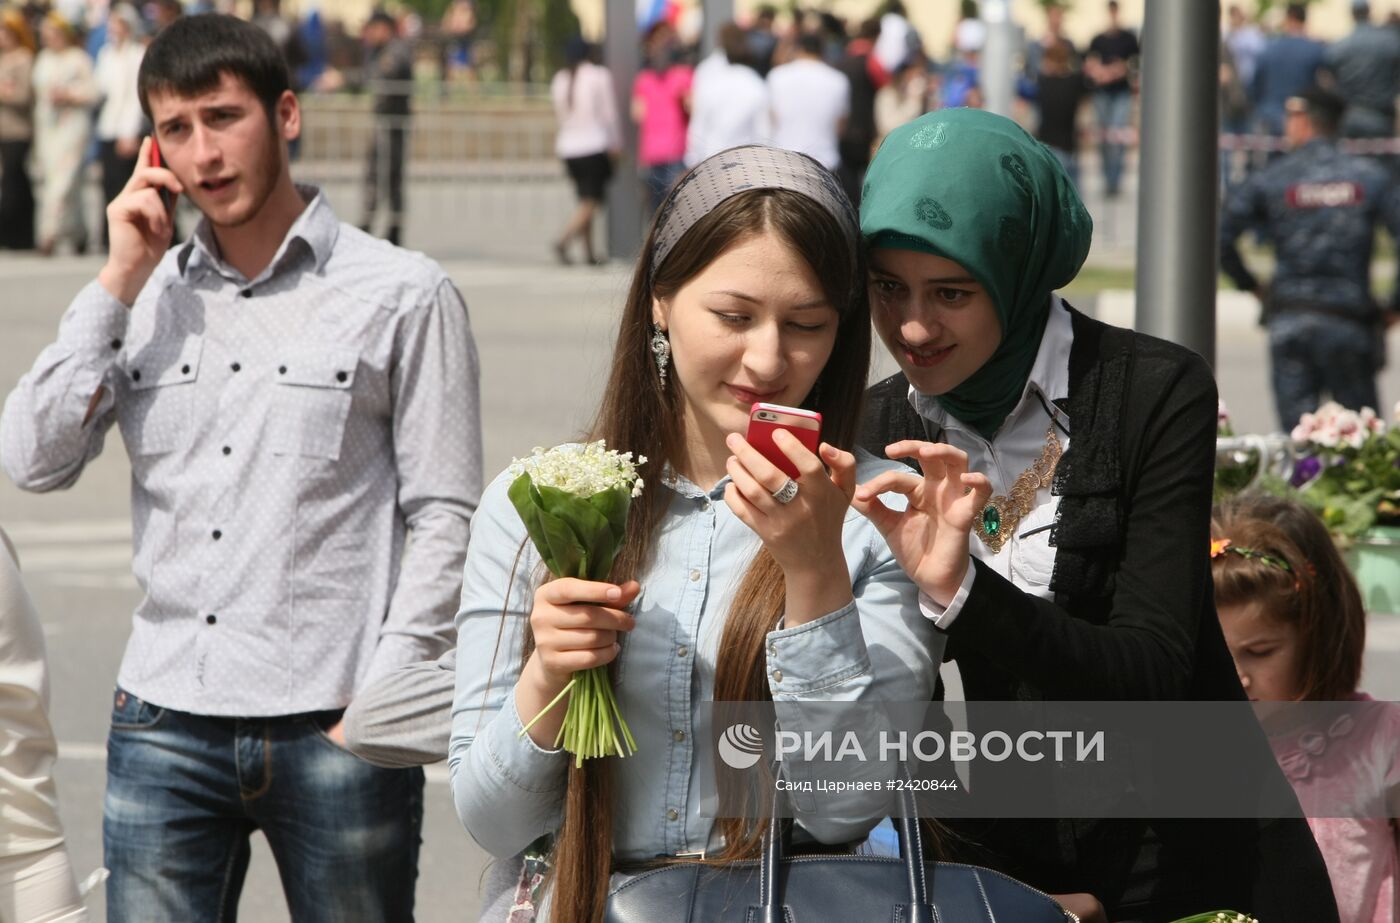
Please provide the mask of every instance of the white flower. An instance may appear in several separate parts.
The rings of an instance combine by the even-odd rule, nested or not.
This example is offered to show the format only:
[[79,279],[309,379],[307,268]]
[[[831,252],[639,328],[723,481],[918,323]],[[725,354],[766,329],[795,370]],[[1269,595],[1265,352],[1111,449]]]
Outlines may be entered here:
[[636,469],[648,460],[640,455],[634,463],[632,453],[607,450],[603,440],[585,444],[571,443],[548,449],[535,447],[528,458],[513,459],[509,471],[515,477],[528,472],[536,487],[549,486],[584,498],[619,487],[628,488],[634,498],[642,493],[643,482]]
[[1317,429],[1317,420],[1314,414],[1305,412],[1300,418],[1299,422],[1291,432],[1291,438],[1298,443],[1306,443]]
[[1310,436],[1310,441],[1325,448],[1334,448],[1338,446],[1342,438],[1339,428],[1332,421],[1317,428]]
[[1363,407],[1359,413],[1359,419],[1364,429],[1369,433],[1384,434],[1388,428],[1385,420],[1378,415],[1372,408],[1367,407]]

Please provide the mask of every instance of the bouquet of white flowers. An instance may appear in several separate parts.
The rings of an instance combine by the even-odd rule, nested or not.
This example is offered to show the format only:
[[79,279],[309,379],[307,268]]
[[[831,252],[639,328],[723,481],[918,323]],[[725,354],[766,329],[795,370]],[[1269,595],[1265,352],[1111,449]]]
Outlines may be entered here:
[[[647,458],[610,450],[601,442],[562,445],[548,450],[536,447],[527,459],[514,459],[510,470],[516,476],[507,492],[541,558],[554,576],[606,581],[625,536],[630,500],[641,493],[643,482],[636,470]],[[566,696],[571,696],[556,744],[574,755],[578,766],[583,759],[611,755],[624,756],[636,752],[636,744],[618,707],[605,666],[577,672],[563,691],[522,729],[522,734]]]

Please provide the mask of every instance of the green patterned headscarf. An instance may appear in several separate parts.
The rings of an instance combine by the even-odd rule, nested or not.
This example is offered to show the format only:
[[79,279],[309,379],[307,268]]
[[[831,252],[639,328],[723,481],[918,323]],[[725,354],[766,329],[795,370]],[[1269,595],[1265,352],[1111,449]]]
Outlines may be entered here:
[[1019,400],[1035,360],[1048,317],[1051,292],[1073,280],[1088,253],[1093,223],[1066,173],[1052,153],[1010,119],[977,109],[951,109],[930,113],[889,133],[868,167],[861,206],[861,233],[868,248],[915,249],[957,262],[984,286],[994,302],[1004,334],[996,351],[984,365],[954,389],[936,398],[949,412],[990,439]]

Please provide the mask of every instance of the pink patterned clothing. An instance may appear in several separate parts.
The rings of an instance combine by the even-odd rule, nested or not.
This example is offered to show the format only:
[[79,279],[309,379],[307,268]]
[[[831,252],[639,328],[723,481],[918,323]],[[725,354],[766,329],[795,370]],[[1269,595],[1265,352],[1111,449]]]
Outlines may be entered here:
[[680,162],[684,156],[687,136],[688,116],[684,107],[685,98],[690,92],[693,72],[690,67],[675,64],[662,72],[651,69],[642,70],[636,78],[633,89],[633,98],[644,105],[644,114],[639,126],[638,143],[638,162],[643,167]]
[[[1342,714],[1325,727],[1312,727],[1269,736],[1275,755],[1299,798],[1327,866],[1339,908],[1341,923],[1400,923],[1400,839],[1395,818],[1386,818],[1387,796],[1393,808],[1400,793],[1400,704],[1380,702]],[[1369,695],[1357,692],[1351,701],[1374,702]]]

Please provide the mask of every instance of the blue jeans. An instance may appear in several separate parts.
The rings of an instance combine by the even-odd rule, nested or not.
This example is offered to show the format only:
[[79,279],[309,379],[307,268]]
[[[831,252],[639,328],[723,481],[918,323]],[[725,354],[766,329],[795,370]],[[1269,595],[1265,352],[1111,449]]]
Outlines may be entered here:
[[109,921],[117,922],[234,920],[250,854],[249,834],[261,828],[275,857],[292,919],[299,921],[412,921],[422,818],[424,777],[421,770],[384,770],[365,763],[331,741],[323,732],[339,718],[338,711],[264,719],[217,718],[181,713],[145,702],[119,688],[116,692],[108,744],[108,776],[103,825]]
[[1126,155],[1126,145],[1119,140],[1120,133],[1130,126],[1132,107],[1132,93],[1127,91],[1097,91],[1094,95],[1094,104],[1098,125],[1102,135],[1100,146],[1107,196],[1116,197],[1120,191]]
[[1290,312],[1274,317],[1269,323],[1272,381],[1277,411],[1283,431],[1290,431],[1304,412],[1314,412],[1322,402],[1324,394],[1348,409],[1379,408],[1375,373],[1383,363],[1383,341],[1380,333],[1362,323],[1328,315]]

